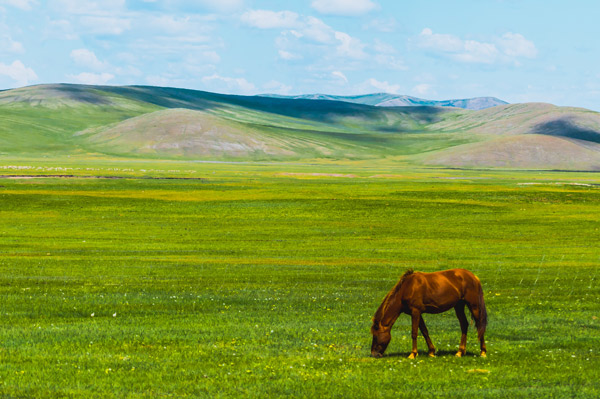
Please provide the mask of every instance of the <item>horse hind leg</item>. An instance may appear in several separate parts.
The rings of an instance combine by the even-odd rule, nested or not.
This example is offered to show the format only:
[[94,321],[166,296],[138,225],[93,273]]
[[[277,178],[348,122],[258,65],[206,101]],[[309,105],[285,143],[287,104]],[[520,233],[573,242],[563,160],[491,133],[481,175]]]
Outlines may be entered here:
[[456,315],[459,321],[461,330],[461,338],[458,351],[456,354],[457,357],[463,357],[466,353],[466,348],[468,325],[468,320],[465,314],[465,303],[461,301],[454,307]]
[[428,347],[428,356],[431,357],[435,357],[435,348],[431,340],[426,326],[423,318],[421,314],[419,323],[419,327],[422,334],[425,339],[426,343]]
[[478,335],[478,339],[480,343],[480,355],[483,357],[487,357],[487,352],[484,335],[486,328],[486,320],[484,320],[486,311],[479,306],[479,304],[469,304],[469,308],[472,316],[474,320]]

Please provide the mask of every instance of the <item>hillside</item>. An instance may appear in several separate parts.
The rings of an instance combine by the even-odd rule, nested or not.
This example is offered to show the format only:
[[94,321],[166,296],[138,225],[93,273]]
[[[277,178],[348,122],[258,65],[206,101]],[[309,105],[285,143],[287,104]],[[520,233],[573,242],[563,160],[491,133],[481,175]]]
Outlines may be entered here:
[[500,167],[523,168],[566,169],[600,170],[600,113],[579,108],[559,107],[542,103],[527,103],[501,106],[471,113],[456,114],[454,118],[431,124],[429,128],[437,131],[458,132],[479,137],[479,143],[455,146],[425,156],[421,159],[429,164],[464,167]]
[[[319,158],[346,159],[366,159],[414,153],[441,148],[468,141],[448,136],[430,135],[426,138],[416,137],[428,124],[442,120],[449,111],[440,108],[418,107],[403,109],[388,109],[342,102],[282,99],[247,96],[235,96],[181,89],[140,86],[123,87],[67,85],[42,85],[0,92],[0,117],[10,122],[0,126],[0,136],[4,142],[3,148],[4,154],[18,154],[86,152],[124,156],[147,156],[163,158],[201,158],[222,160],[269,159],[274,160]],[[193,110],[197,113],[186,113],[182,120],[173,117],[173,113],[165,112],[151,113],[168,109]],[[178,129],[187,130],[187,135],[164,134],[165,129],[173,133]],[[234,142],[247,143],[239,146],[225,144]],[[214,144],[223,139],[223,146]],[[212,126],[207,131],[203,126]],[[264,145],[255,144],[264,141]]]
[[0,155],[37,156],[43,154],[66,154],[86,152],[80,148],[78,140],[74,140],[73,133],[92,127],[101,126],[160,109],[149,103],[98,90],[97,88],[74,85],[45,85],[9,90],[0,92]]
[[0,157],[32,157],[77,154],[93,154],[123,157],[233,161],[271,160],[276,161],[324,159],[335,160],[364,160],[393,159],[418,165],[461,167],[493,167],[600,170],[600,114],[589,110],[537,103],[501,105],[477,111],[458,108],[425,106],[385,107],[340,101],[226,95],[192,90],[142,86],[126,86],[41,85],[0,92]]
[[295,134],[288,134],[282,131],[274,132],[269,129],[245,125],[236,121],[216,116],[206,111],[176,108],[157,111],[128,119],[105,127],[88,129],[74,135],[84,139],[88,146],[112,154],[124,156],[134,156],[178,158],[235,159],[252,160],[256,159],[311,158],[334,156],[341,158],[355,157],[353,145],[342,140],[313,137],[300,131]]
[[327,100],[338,101],[384,107],[424,106],[452,107],[475,110],[479,110],[509,103],[494,97],[479,97],[467,99],[455,99],[438,101],[423,99],[405,95],[398,95],[386,93],[369,94],[352,96],[342,96],[319,94],[298,95],[292,96],[286,96],[271,94],[266,94],[260,95],[266,97],[296,99]]
[[600,145],[568,140],[563,138],[546,135],[528,134],[530,135],[516,135],[483,142],[458,146],[449,150],[445,150],[426,157],[426,164],[460,167],[497,167],[523,169],[562,169],[585,170],[600,170]]

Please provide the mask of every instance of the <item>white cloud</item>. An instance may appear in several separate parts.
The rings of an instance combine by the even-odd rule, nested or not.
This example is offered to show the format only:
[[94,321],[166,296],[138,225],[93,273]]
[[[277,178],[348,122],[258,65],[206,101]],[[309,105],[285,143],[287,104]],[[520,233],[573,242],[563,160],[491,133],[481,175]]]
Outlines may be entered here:
[[77,75],[67,75],[68,78],[73,80],[79,83],[91,85],[103,85],[114,78],[114,75],[109,73],[104,72],[102,73],[97,73],[83,72]]
[[360,40],[352,37],[344,32],[335,31],[335,37],[340,43],[336,48],[337,55],[342,57],[346,57],[356,59],[364,59],[368,56],[363,50],[365,46]]
[[464,41],[463,50],[455,54],[453,57],[459,61],[471,63],[486,63],[490,64],[496,62],[500,55],[500,53],[495,45],[490,43],[483,43],[471,40]]
[[301,55],[292,53],[288,51],[279,49],[281,50],[278,50],[279,57],[285,60],[298,60],[303,58]]
[[385,33],[390,33],[395,32],[398,28],[398,24],[395,18],[390,17],[388,18],[372,19],[367,23],[363,24],[363,29],[368,30],[374,30]]
[[330,78],[329,74],[333,70],[343,68],[337,64],[344,63],[344,69],[355,69],[364,67],[365,61],[390,70],[408,70],[403,60],[395,55],[396,51],[394,47],[376,40],[374,46],[369,46],[356,37],[342,31],[337,31],[320,19],[312,16],[301,15],[288,11],[251,10],[241,15],[241,21],[246,25],[263,29],[278,29],[282,32],[275,40],[275,46],[280,60],[290,61],[303,60],[315,70],[328,71],[326,75],[320,77],[324,79]]
[[279,57],[284,60],[294,60],[303,59],[305,53],[325,53],[327,58],[333,55],[338,57],[359,60],[368,58],[365,49],[366,45],[356,38],[344,32],[335,30],[321,20],[311,16],[301,16],[296,13],[288,11],[252,10],[241,15],[241,21],[247,25],[262,29],[283,29],[280,36],[275,41]]
[[375,38],[373,47],[376,52],[386,54],[392,54],[396,53],[396,51],[395,47],[382,41],[378,39],[376,39]]
[[137,78],[143,76],[143,72],[139,69],[135,67],[128,65],[127,66],[121,67],[115,67],[114,70],[115,74],[116,74],[120,77],[125,76]]
[[[148,83],[162,86],[183,87],[192,85],[196,86],[201,77],[209,75],[216,71],[216,67],[221,61],[219,43],[211,42],[209,37],[199,36],[185,36],[182,31],[182,35],[172,36],[153,36],[140,38],[132,43],[129,47],[129,53],[123,52],[118,55],[118,59],[127,64],[146,71]],[[152,67],[152,64],[160,64],[160,71]],[[122,75],[115,70],[115,74]]]
[[334,71],[330,74],[338,80],[340,80],[344,82],[344,83],[348,83],[348,80],[346,76],[340,71]]
[[100,1],[94,0],[52,0],[51,2],[54,8],[63,13],[82,15],[115,15],[125,10],[126,0],[104,0]]
[[295,34],[299,37],[305,37],[316,42],[324,44],[331,43],[333,42],[335,35],[335,31],[329,26],[319,19],[311,16],[307,17],[304,25],[300,31]]
[[10,35],[6,34],[0,36],[0,54],[5,53],[21,54],[25,52],[24,48],[20,42],[14,41]]
[[311,16],[296,19],[298,26],[294,29],[284,30],[275,42],[280,58],[287,60],[295,60],[305,58],[305,56],[320,56],[326,58],[330,58],[334,56],[338,58],[360,60],[368,59],[368,55],[365,51],[366,45],[357,38],[351,36],[347,33],[335,30],[321,20]]
[[376,8],[376,4],[369,0],[313,0],[311,3],[311,7],[321,13],[331,15],[354,16],[365,14]]
[[418,39],[418,44],[420,47],[448,53],[457,53],[463,50],[464,46],[462,40],[455,36],[447,34],[434,34],[431,29],[425,27],[422,31]]
[[290,11],[281,11],[277,12],[268,10],[251,10],[241,15],[241,21],[250,26],[262,29],[283,28],[292,28],[300,26],[298,21],[299,15]]
[[537,55],[537,50],[533,42],[530,41],[520,34],[517,33],[507,32],[498,40],[499,46],[505,54],[511,57],[516,57],[535,58]]
[[188,55],[214,51],[213,47],[214,43],[210,43],[210,37],[206,36],[183,36],[154,36],[146,38],[142,38],[137,40],[131,44],[131,48],[146,55],[152,55],[153,57],[162,56],[180,56],[182,53]]
[[403,71],[410,69],[406,65],[402,59],[390,54],[376,54],[374,58],[375,62],[380,66],[390,70]]
[[373,92],[375,90],[381,92],[393,94],[398,94],[402,91],[402,87],[397,84],[391,84],[386,81],[379,81],[373,78],[369,78],[359,86],[359,91],[369,93]]
[[56,12],[62,15],[66,14],[66,20],[72,21],[76,31],[80,33],[86,33],[106,35],[120,35],[124,32],[131,29],[132,19],[134,14],[127,10],[125,0],[104,0],[100,1],[86,0],[51,0],[50,5]]
[[36,0],[0,0],[0,4],[12,6],[26,11],[30,11],[33,7],[33,6],[38,4]]
[[335,43],[335,30],[319,19],[311,16],[296,19],[294,29],[288,29],[281,32],[281,36],[276,41],[277,44],[281,44],[296,39],[300,39],[320,44],[331,44]]
[[275,80],[272,80],[263,85],[263,87],[268,93],[281,94],[285,95],[289,94],[292,89],[292,87],[280,82]]
[[423,84],[419,84],[412,88],[411,93],[417,96],[422,96],[435,95],[437,94],[432,85],[425,83],[421,83]]
[[244,0],[199,0],[199,4],[200,3],[206,7],[215,11],[222,12],[229,12],[241,9],[244,5]]
[[172,11],[178,13],[185,13],[189,14],[198,13],[204,13],[208,10],[219,13],[230,13],[238,11],[244,8],[245,2],[244,0],[175,0],[140,0],[146,3],[155,3],[158,9]]
[[99,71],[103,70],[108,67],[108,63],[102,62],[96,57],[95,53],[85,48],[77,49],[71,51],[70,56],[77,65]]
[[211,51],[205,51],[199,54],[197,58],[203,61],[208,62],[215,64],[220,63],[221,59],[220,55],[215,51],[209,50]]
[[206,76],[201,79],[210,91],[211,90],[222,93],[239,93],[250,94],[256,91],[255,86],[244,78],[238,78],[224,77],[217,74],[214,74],[210,76]]
[[0,62],[0,76],[6,76],[13,80],[17,86],[24,86],[28,85],[33,81],[39,78],[38,77],[33,69],[27,67],[19,60],[15,60],[12,64],[8,65]]
[[436,82],[437,80],[436,76],[428,72],[422,72],[412,78],[416,81],[422,83],[429,83]]
[[509,32],[500,37],[493,38],[492,42],[481,42],[473,40],[463,40],[453,35],[447,34],[435,34],[430,28],[425,28],[421,33],[416,40],[416,45],[429,51],[443,55],[460,62],[492,64],[500,62],[503,63],[512,62],[518,65],[518,58],[522,57],[529,58],[535,58],[537,51],[533,42],[526,39],[520,34],[513,33]]
[[89,32],[95,34],[119,35],[131,28],[131,20],[129,19],[109,16],[83,16],[80,21],[84,29]]
[[380,66],[387,69],[392,70],[400,71],[401,70],[408,70],[408,68],[404,62],[404,60],[396,56],[397,51],[395,47],[379,40],[376,38],[372,47],[375,52],[374,61]]
[[79,38],[79,37],[75,30],[70,21],[63,19],[59,20],[51,20],[48,22],[46,34],[49,36],[54,37],[60,40],[75,40]]
[[200,32],[204,32],[210,30],[210,23],[216,21],[216,16],[212,15],[191,15],[179,16],[163,14],[159,14],[153,15],[143,14],[143,18],[135,18],[132,25],[134,29],[152,30],[162,35],[189,35],[198,36]]

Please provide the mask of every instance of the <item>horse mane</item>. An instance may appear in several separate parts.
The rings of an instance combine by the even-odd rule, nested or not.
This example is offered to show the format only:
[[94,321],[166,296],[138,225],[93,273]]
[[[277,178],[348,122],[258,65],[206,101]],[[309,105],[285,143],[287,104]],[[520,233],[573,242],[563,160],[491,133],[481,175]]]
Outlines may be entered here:
[[377,310],[373,318],[373,324],[372,329],[379,329],[379,323],[385,310],[387,307],[392,296],[394,296],[400,289],[406,278],[414,273],[414,271],[412,268],[408,268],[402,275],[399,280],[394,287],[390,290]]
[[404,272],[399,281],[394,288],[395,288],[395,291],[397,291],[405,280],[406,280],[406,278],[414,273],[414,271],[411,267]]

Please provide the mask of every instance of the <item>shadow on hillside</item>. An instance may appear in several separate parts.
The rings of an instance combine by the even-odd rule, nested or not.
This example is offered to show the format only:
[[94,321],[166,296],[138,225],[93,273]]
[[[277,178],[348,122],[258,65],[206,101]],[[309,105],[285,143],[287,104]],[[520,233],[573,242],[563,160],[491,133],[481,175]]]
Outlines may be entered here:
[[387,119],[387,112],[397,112],[422,123],[431,123],[439,120],[439,114],[445,112],[443,108],[433,107],[394,107],[386,108],[346,102],[327,100],[294,99],[254,96],[229,95],[193,90],[172,88],[141,86],[115,87],[103,86],[102,90],[168,108],[183,108],[199,110],[216,109],[231,105],[235,105],[250,109],[279,115],[328,123],[336,123],[342,118],[363,119],[365,123],[374,123],[381,126],[381,131],[386,130],[383,126]]
[[60,96],[75,101],[96,105],[107,105],[111,104],[111,101],[105,97],[90,90],[90,88],[86,86],[66,84],[61,84],[59,85],[54,85],[48,86],[48,91],[53,92],[60,93]]
[[434,123],[440,121],[440,115],[449,111],[441,107],[433,106],[409,106],[405,107],[398,107],[394,108],[404,114],[409,115],[413,118],[418,120],[423,123]]
[[182,108],[196,110],[204,110],[218,108],[223,106],[212,99],[209,93],[199,91],[183,89],[145,86],[101,86],[101,90],[123,96],[132,99],[160,106],[166,108]]
[[552,121],[538,124],[532,128],[531,133],[576,139],[596,143],[600,143],[600,131],[598,131],[578,126],[571,120],[568,118],[563,118]]

